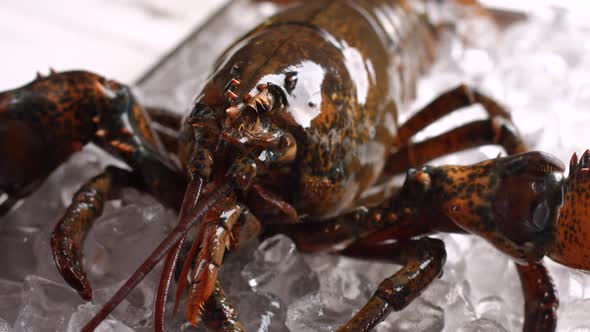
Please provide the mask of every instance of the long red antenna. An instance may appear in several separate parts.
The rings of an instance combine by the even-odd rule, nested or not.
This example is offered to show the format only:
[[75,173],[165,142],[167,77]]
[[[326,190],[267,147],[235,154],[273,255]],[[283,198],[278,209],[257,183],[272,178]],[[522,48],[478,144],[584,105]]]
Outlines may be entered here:
[[[180,220],[178,224],[173,230],[160,244],[125,283],[87,324],[83,327],[82,332],[92,332],[114,309],[128,294],[157,264],[185,235],[188,230],[194,225],[201,220],[204,215],[220,200],[227,196],[231,192],[232,187],[229,183],[225,183],[205,199],[197,204],[192,215],[186,217]],[[193,178],[189,184],[183,202],[184,209],[184,200],[195,202],[201,189],[194,189],[202,187],[202,179],[198,178]]]
[[[165,314],[166,306],[165,306],[174,270],[178,260],[179,255],[186,238],[186,233],[177,243],[172,250],[170,250],[166,258],[156,294],[154,304],[154,332],[164,332],[165,326]],[[198,186],[188,186],[178,219],[183,220],[196,206],[201,194],[203,181],[200,181]],[[188,189],[192,189],[191,193]]]
[[154,303],[154,332],[164,332],[165,324],[165,320],[166,302],[174,270],[178,261],[179,255],[186,238],[186,234],[170,251],[165,261],[162,273],[157,290]]

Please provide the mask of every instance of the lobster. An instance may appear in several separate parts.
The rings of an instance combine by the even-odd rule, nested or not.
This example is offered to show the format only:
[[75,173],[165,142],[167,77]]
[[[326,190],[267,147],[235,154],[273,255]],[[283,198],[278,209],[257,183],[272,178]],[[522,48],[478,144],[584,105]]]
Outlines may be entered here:
[[[175,306],[186,289],[185,317],[194,326],[202,320],[211,330],[243,331],[235,310],[216,281],[226,251],[236,250],[253,239],[283,232],[292,238],[301,252],[324,252],[400,263],[404,267],[381,283],[373,296],[339,331],[368,331],[390,312],[402,310],[441,274],[446,255],[444,243],[427,235],[437,232],[468,232],[482,237],[515,260],[525,295],[525,331],[554,331],[558,301],[551,279],[540,260],[545,256],[572,268],[590,270],[590,249],[585,244],[587,210],[583,203],[589,188],[590,152],[572,157],[569,176],[563,176],[564,164],[544,152],[528,152],[507,111],[494,100],[465,84],[445,92],[402,124],[396,115],[403,103],[413,97],[417,78],[429,68],[437,53],[437,36],[443,24],[428,20],[431,2],[396,0],[319,1],[295,3],[268,20],[235,43],[218,60],[213,74],[197,97],[190,113],[182,120],[162,111],[140,107],[129,87],[93,73],[81,71],[52,73],[20,88],[0,93],[0,214],[6,213],[21,199],[32,193],[55,168],[90,141],[125,162],[130,169],[110,166],[82,186],[52,233],[51,247],[56,265],[63,278],[85,299],[92,299],[92,290],[82,263],[83,240],[109,200],[117,197],[123,187],[132,187],[150,194],[179,213],[177,225],[83,330],[92,331],[157,263],[165,259],[154,311],[154,330],[164,331],[166,299],[176,266],[180,265]],[[445,115],[473,103],[483,105],[490,118],[475,121],[414,144],[411,137]],[[509,155],[467,166],[422,166],[436,157],[486,144],[501,145]],[[182,265],[178,260],[190,228],[199,228]],[[405,181],[400,187],[390,188],[389,179],[405,171]],[[181,128],[177,136],[154,130],[152,122],[169,129]],[[168,156],[175,153],[179,165]],[[378,192],[367,199],[367,191]],[[43,162],[30,162],[35,156]]]

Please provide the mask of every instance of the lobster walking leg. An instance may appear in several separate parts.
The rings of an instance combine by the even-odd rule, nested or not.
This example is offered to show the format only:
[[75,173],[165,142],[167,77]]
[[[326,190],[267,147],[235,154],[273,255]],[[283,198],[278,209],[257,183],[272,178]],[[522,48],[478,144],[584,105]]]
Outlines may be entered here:
[[[130,292],[157,264],[164,256],[178,244],[191,227],[202,220],[203,216],[207,213],[232,192],[233,188],[230,184],[223,184],[207,197],[196,204],[194,210],[191,214],[179,219],[179,223],[172,231],[159,245],[142,264],[90,321],[82,329],[83,332],[90,332],[95,330],[98,326]],[[201,178],[193,178],[190,182],[184,197],[183,204],[193,204],[199,194],[195,188],[200,187],[202,183]]]
[[[489,144],[500,144],[508,154],[514,154],[526,151],[526,147],[512,122],[510,113],[493,99],[466,85],[460,85],[440,95],[429,104],[419,111],[398,128],[397,143],[400,150],[390,156],[386,163],[384,176],[395,175],[409,167],[421,165],[425,162],[440,156],[478,146]],[[468,126],[463,126],[464,129],[455,134],[443,135],[437,140],[431,139],[424,142],[420,146],[421,150],[417,151],[419,143],[415,145],[410,142],[411,137],[444,116],[465,107],[480,104],[486,111],[490,120],[485,124],[481,122],[482,131],[477,132],[478,125]],[[464,132],[471,128],[469,134]],[[424,150],[428,147],[428,153]]]
[[[207,242],[217,244],[224,242],[220,240],[227,236],[230,230],[228,248],[233,250],[245,245],[260,234],[261,226],[260,222],[250,211],[246,210],[237,215],[232,216],[227,214],[232,212],[226,209],[213,214],[217,216],[225,214],[225,217],[218,217],[216,221],[206,223],[215,227],[215,222],[221,223],[226,231],[216,232],[212,239]],[[225,296],[218,282],[216,288],[203,305],[203,318],[205,325],[214,330],[224,331],[223,327],[231,331],[241,331],[242,325],[237,320],[235,312],[229,301]],[[154,331],[159,332],[165,331],[165,304],[169,285],[176,264],[185,239],[183,238],[168,255],[157,293],[154,314]],[[189,254],[183,258],[185,262],[178,278],[180,282],[177,290],[174,312],[177,310],[178,302],[193,260],[198,248],[199,240],[207,235],[211,237],[211,233],[207,234],[201,233],[194,242]],[[220,246],[214,246],[200,250],[203,252],[219,250],[217,253],[209,253],[209,255],[219,255]],[[239,223],[232,225],[236,216],[240,217]]]
[[245,208],[230,199],[217,210],[212,211],[213,219],[206,218],[202,225],[192,248],[188,255],[181,273],[177,290],[177,303],[184,288],[184,284],[195,255],[193,271],[190,276],[190,281],[189,292],[185,307],[186,317],[188,321],[194,325],[198,324],[205,303],[213,293],[216,283],[218,271],[221,265],[226,249],[230,248],[235,241],[234,236],[234,230],[239,227],[238,222]]
[[214,291],[204,305],[203,320],[209,331],[214,332],[244,332],[245,329],[241,322],[239,322],[236,311],[225,295],[218,282],[217,281]]
[[[496,144],[501,146],[510,154],[525,152],[525,146],[516,132],[508,125],[502,125],[498,130],[497,123],[493,120],[483,120],[472,122],[440,135],[412,145],[403,147],[398,151],[390,156],[387,161],[384,172],[387,174],[397,174],[411,167],[419,166],[438,157],[476,147],[491,144]],[[412,158],[408,158],[411,154]],[[411,165],[412,161],[415,165]]]
[[446,256],[444,244],[440,239],[422,238],[417,240],[408,240],[391,243],[370,243],[362,242],[356,243],[345,249],[341,253],[348,256],[361,258],[386,260],[404,265],[398,272],[383,281],[364,307],[351,319],[337,330],[337,332],[354,331],[367,331],[371,329],[392,311],[400,311],[408,305],[418,296],[422,293],[431,282],[441,275]]
[[272,235],[276,233],[283,233],[292,238],[300,251],[306,252],[329,251],[336,251],[343,248],[357,240],[365,240],[370,238],[369,243],[381,242],[391,239],[408,239],[432,233],[437,231],[464,233],[453,221],[438,212],[419,194],[426,182],[425,173],[411,169],[407,173],[405,183],[393,196],[372,207],[360,207],[349,213],[320,222],[297,225],[266,225],[265,235]]
[[145,107],[151,121],[151,125],[154,131],[158,136],[167,152],[174,155],[178,152],[178,138],[180,127],[182,120],[182,116],[169,110],[153,107]]
[[412,136],[443,117],[462,108],[474,105],[479,104],[485,109],[491,119],[495,118],[499,118],[511,121],[510,113],[493,99],[483,94],[476,89],[466,85],[462,84],[457,87],[447,91],[438,96],[430,103],[424,107],[402,125],[398,130],[398,140],[401,145],[407,144]]
[[110,166],[103,173],[93,178],[83,185],[74,196],[72,202],[65,213],[56,226],[51,238],[51,246],[55,263],[64,280],[78,292],[83,299],[92,300],[92,291],[82,264],[83,252],[83,242],[94,221],[102,215],[105,201],[112,199],[119,195],[119,189],[131,185],[137,188],[137,184],[131,183],[136,179],[129,171]]
[[525,332],[541,331],[544,332],[552,332],[556,330],[557,316],[557,310],[559,302],[553,282],[545,266],[541,263],[532,263],[529,265],[524,265],[516,264],[517,270],[520,277],[525,299],[525,320],[523,330]]
[[450,220],[444,219],[433,221],[427,214],[414,212],[415,208],[408,205],[400,204],[394,200],[389,200],[379,206],[368,209],[360,208],[356,211],[337,218],[320,223],[314,223],[299,225],[266,225],[264,236],[271,236],[278,233],[285,234],[295,242],[299,251],[307,253],[322,252],[334,252],[347,246],[359,239],[369,242],[380,242],[392,238],[399,239],[410,238],[432,233],[436,231],[441,231],[457,233],[465,233]]

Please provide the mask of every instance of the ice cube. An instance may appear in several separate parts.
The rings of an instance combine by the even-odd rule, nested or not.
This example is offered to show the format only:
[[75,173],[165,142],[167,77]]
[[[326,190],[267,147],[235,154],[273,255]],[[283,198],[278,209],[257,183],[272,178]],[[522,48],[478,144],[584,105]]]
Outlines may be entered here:
[[235,306],[238,310],[239,318],[245,327],[246,331],[271,332],[277,331],[278,332],[283,331],[287,332],[288,330],[285,324],[286,308],[276,296],[269,294],[261,294],[250,291],[237,294],[232,297]]
[[241,274],[253,290],[257,292],[270,292],[276,295],[283,301],[291,301],[318,289],[318,284],[317,277],[312,272],[305,262],[301,254],[297,252],[294,244],[290,239],[283,235],[277,235],[262,242],[254,255],[254,260],[246,265]]
[[[13,323],[15,320],[19,312],[19,310],[22,304],[22,292],[23,290],[22,283],[8,280],[0,279],[0,316],[7,321]],[[1,327],[0,331],[2,331]]]
[[588,321],[588,313],[590,309],[590,299],[577,299],[579,300],[574,300],[568,303],[561,303],[558,312],[558,316],[557,331],[574,332],[590,330],[590,324]]
[[65,331],[69,319],[75,309],[82,301],[76,292],[70,288],[38,276],[28,276],[25,281],[23,297],[23,305],[14,325],[14,332],[29,332],[34,331],[44,332]]
[[495,64],[489,53],[485,50],[478,48],[466,48],[463,52],[462,58],[458,62],[461,70],[470,77],[472,77],[472,82],[476,82],[479,80],[483,79],[484,76],[493,70]]
[[[77,332],[81,330],[88,321],[97,313],[100,308],[90,303],[86,303],[78,306],[77,310],[71,317],[68,323],[66,332]],[[96,328],[95,332],[109,332],[113,331],[120,332],[133,332],[135,331],[122,323],[110,318],[105,320]]]
[[496,322],[485,318],[483,318],[467,323],[457,330],[459,332],[508,332],[504,327]]
[[381,332],[389,331],[412,332],[438,332],[442,331],[445,325],[445,318],[443,309],[430,303],[424,299],[418,298],[410,304],[407,308],[400,312],[393,312],[382,322],[376,326],[376,331]]
[[[500,296],[507,302],[523,303],[521,287],[514,263],[509,257],[501,253],[484,240],[478,239],[468,253],[466,258],[467,262],[465,279],[471,284],[471,289],[475,302],[479,302],[483,298],[491,296]],[[506,280],[500,284],[497,280]]]
[[290,331],[307,332],[323,332],[332,331],[342,324],[346,322],[347,317],[332,313],[324,310],[319,294],[311,294],[306,296],[302,297],[295,301],[288,307],[286,324]]
[[[448,286],[444,284],[444,280],[434,283],[433,291],[437,292],[426,294],[432,291],[429,288],[425,293],[425,299],[429,300],[434,304],[444,309],[445,315],[445,321],[444,332],[454,332],[463,324],[476,318],[475,310],[472,303],[471,290],[469,282],[466,279],[461,282],[451,279]],[[445,290],[449,291],[444,295]]]
[[13,331],[11,325],[5,320],[1,318],[0,319],[0,332],[11,332]]
[[559,298],[561,304],[581,299],[587,297],[588,294],[587,289],[590,285],[587,274],[579,271],[573,271],[569,268],[565,267],[547,259],[545,262],[550,275],[553,277]]
[[[345,263],[354,260],[341,259],[337,265],[329,269],[324,270],[318,273],[319,283],[319,291],[321,303],[325,311],[336,313],[344,317],[350,316],[364,305],[376,288],[362,273],[368,271],[358,268],[354,265]],[[392,269],[391,273],[396,271]],[[378,263],[373,265],[379,265]]]
[[172,212],[165,209],[151,198],[146,195],[140,195],[134,191],[124,191],[124,206],[106,212],[95,224],[94,228],[87,237],[85,251],[85,262],[90,278],[96,280],[94,284],[96,288],[107,288],[128,278],[171,229],[170,225],[176,218]]
[[[142,328],[151,326],[153,309],[154,294],[156,287],[156,278],[160,276],[160,271],[154,271],[147,276],[135,289],[131,291],[127,298],[120,303],[114,310],[111,315],[113,319],[119,321],[132,328]],[[96,289],[94,297],[93,304],[99,307],[108,301],[111,297],[122,284],[122,282],[107,288]],[[90,310],[82,310],[87,313]]]
[[22,282],[26,275],[34,271],[38,263],[38,260],[33,251],[33,242],[39,232],[38,228],[28,227],[8,227],[1,230],[0,235],[0,253],[4,253],[0,257],[0,262],[5,268],[0,269],[0,278],[15,281]]
[[500,296],[492,296],[481,299],[476,306],[476,313],[479,318],[484,318],[497,323],[504,327],[508,328],[510,330],[515,330],[523,328],[521,322],[523,316],[515,316],[510,309],[508,310],[509,307]]

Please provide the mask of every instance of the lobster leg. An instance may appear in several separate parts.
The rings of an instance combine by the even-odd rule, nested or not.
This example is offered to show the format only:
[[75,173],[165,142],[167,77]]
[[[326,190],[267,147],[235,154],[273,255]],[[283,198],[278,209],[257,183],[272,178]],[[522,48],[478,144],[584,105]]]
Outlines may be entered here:
[[[35,190],[49,174],[73,153],[80,150],[86,143],[93,142],[131,166],[132,171],[127,173],[110,169],[87,183],[78,193],[53,235],[52,242],[56,262],[65,279],[77,289],[84,298],[91,298],[91,291],[81,266],[81,255],[82,241],[92,222],[100,215],[104,202],[116,188],[137,180],[134,185],[150,193],[163,203],[178,210],[187,181],[178,167],[166,156],[166,152],[155,131],[150,126],[149,117],[136,101],[128,87],[95,74],[82,71],[52,73],[44,78],[40,76],[32,82],[20,88],[0,93],[0,214],[8,211],[12,204]],[[163,253],[157,252],[125,286],[136,284]],[[165,251],[185,230],[180,226],[159,248]],[[101,313],[109,311],[118,302],[116,297]],[[92,323],[96,324],[103,318],[99,315]],[[118,294],[122,294],[131,287],[127,287]],[[165,119],[160,116],[162,122],[168,123]],[[36,163],[35,157],[42,161]]]
[[[237,322],[235,311],[223,293],[217,281],[216,288],[204,305],[202,317],[206,326],[214,330],[223,331],[223,328],[228,328],[229,331],[240,331],[241,323]],[[156,297],[156,303],[154,311],[154,328],[155,332],[163,332],[165,329],[165,304],[168,291],[168,287],[174,270],[184,243],[185,238],[183,238],[168,255],[165,264]],[[230,249],[233,250],[245,245],[260,234],[261,226],[260,222],[250,211],[246,210],[242,212],[238,224],[231,228],[231,245]],[[186,257],[181,258],[186,262],[183,266],[183,271],[177,271],[182,275],[182,279],[185,279],[188,272],[190,260]],[[177,293],[177,300],[181,292],[185,285],[182,285]],[[194,251],[188,256],[194,256]]]
[[203,320],[209,331],[214,332],[244,332],[245,329],[241,322],[239,322],[236,311],[217,282],[214,291],[204,305]]
[[432,233],[438,231],[460,233],[464,232],[450,219],[439,214],[424,203],[411,197],[409,193],[419,174],[408,172],[404,186],[395,194],[378,205],[369,208],[361,207],[344,215],[320,222],[300,224],[275,224],[265,225],[265,236],[271,236],[278,233],[287,234],[296,244],[299,251],[309,253],[321,251],[335,252],[360,239],[369,243],[375,243],[385,241],[389,239],[408,239]]
[[511,122],[511,117],[508,111],[491,98],[483,94],[476,89],[463,84],[457,87],[447,91],[435,98],[432,102],[425,106],[398,128],[398,140],[401,145],[407,144],[412,136],[443,117],[462,108],[474,105],[479,104],[485,109],[491,119],[496,118],[504,119]]
[[[232,192],[233,188],[231,184],[223,184],[210,194],[204,199],[199,201],[199,198],[203,181],[198,177],[193,177],[189,183],[183,201],[183,206],[189,205],[194,207],[189,215],[183,216],[182,212],[177,225],[172,231],[158,246],[141,265],[100,310],[82,329],[83,332],[90,332],[95,330],[98,326],[145,276],[151,271],[164,256],[177,246],[178,242],[184,238],[189,229],[202,220],[203,216],[213,209]],[[192,202],[198,202],[195,206]]]
[[419,166],[438,157],[467,149],[490,144],[494,144],[501,145],[510,154],[525,152],[525,146],[519,136],[511,126],[503,125],[498,130],[497,123],[493,120],[482,120],[472,122],[437,136],[418,143],[406,146],[389,156],[384,170],[384,174],[392,175],[397,174],[411,167]]
[[[420,165],[425,162],[443,155],[477,146],[489,144],[500,144],[508,154],[514,154],[526,151],[526,147],[512,122],[509,112],[493,99],[466,85],[459,85],[458,87],[443,93],[409,119],[398,128],[397,145],[400,150],[390,156],[386,163],[384,177],[395,175],[409,167]],[[465,107],[479,104],[487,111],[489,118],[488,122],[473,122],[480,125],[463,126],[464,129],[449,135],[441,135],[438,140],[431,139],[426,141],[420,146],[421,150],[415,151],[418,147],[410,142],[411,137],[428,126],[446,115]],[[442,144],[449,150],[441,149]],[[474,142],[465,142],[465,140],[474,140]],[[424,150],[429,146],[428,153]],[[478,128],[483,130],[477,132]]]
[[529,265],[524,265],[516,264],[517,270],[520,277],[525,299],[525,320],[523,330],[525,332],[541,331],[544,332],[552,332],[556,330],[557,316],[557,310],[559,302],[553,282],[545,266],[541,263],[532,263]]
[[68,284],[78,291],[81,297],[90,301],[92,297],[92,291],[82,264],[83,253],[82,252],[84,240],[94,221],[102,215],[105,201],[112,199],[119,195],[119,188],[131,185],[137,188],[137,184],[132,183],[134,176],[128,171],[115,167],[110,166],[101,174],[93,178],[83,185],[74,196],[71,204],[64,215],[57,224],[51,237],[51,247],[55,263],[61,275]]
[[[187,279],[187,275],[190,275],[189,291],[185,306],[185,312],[187,320],[194,325],[198,323],[204,307],[204,303],[209,299],[215,288],[218,271],[221,265],[226,249],[232,246],[234,229],[239,227],[238,222],[245,208],[229,199],[218,209],[213,210],[204,221],[184,264],[179,280],[176,297],[176,308]],[[191,266],[193,270],[189,273]]]
[[167,152],[174,155],[178,152],[178,138],[181,122],[182,124],[182,116],[172,111],[155,107],[146,107],[145,109],[151,121],[151,125],[154,131],[158,136]]
[[440,239],[422,238],[417,240],[407,240],[391,243],[380,243],[358,242],[345,249],[341,253],[348,256],[369,259],[385,260],[404,265],[401,269],[390,277],[381,282],[377,290],[364,307],[351,319],[337,330],[337,332],[354,331],[367,331],[371,329],[392,311],[400,311],[408,305],[425,290],[431,282],[441,275],[446,256],[444,244]]

